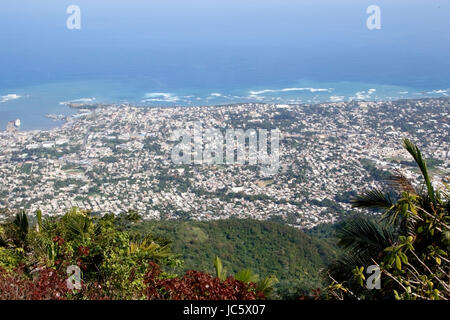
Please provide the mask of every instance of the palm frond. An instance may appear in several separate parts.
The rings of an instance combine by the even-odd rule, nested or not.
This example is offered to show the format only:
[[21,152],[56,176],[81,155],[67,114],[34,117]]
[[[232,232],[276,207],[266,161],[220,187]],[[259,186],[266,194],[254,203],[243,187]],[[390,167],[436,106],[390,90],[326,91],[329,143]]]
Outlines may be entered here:
[[255,274],[251,269],[244,269],[240,271],[235,275],[235,279],[243,282],[246,283],[252,282],[255,283],[259,281],[259,275]]
[[414,159],[421,171],[423,178],[424,178],[430,200],[435,204],[436,202],[435,193],[428,172],[426,161],[422,156],[420,149],[409,140],[404,138],[403,142],[403,146]]
[[278,279],[274,276],[268,276],[270,277],[266,277],[258,282],[256,286],[256,290],[263,292],[266,297],[268,297],[273,290],[275,288],[273,288],[276,283],[278,283]]
[[36,224],[37,232],[40,232],[42,229],[42,211],[38,209],[36,212]]
[[25,212],[21,212],[16,215],[16,216],[13,223],[17,228],[19,231],[24,233],[28,232],[28,218]]
[[368,261],[359,256],[346,253],[330,264],[329,264],[325,270],[324,275],[331,275],[335,279],[339,281],[346,281],[353,278],[353,271],[356,266],[365,266]]
[[77,236],[83,235],[87,231],[88,227],[88,222],[83,218],[77,218],[79,219],[73,218],[75,219],[70,219],[67,224],[67,227],[70,232]]
[[386,247],[391,246],[395,239],[395,235],[391,229],[377,222],[359,217],[348,222],[346,226],[340,230],[339,230],[337,235],[339,239],[338,244],[345,249],[355,255],[364,256],[369,256],[383,251]]
[[414,187],[410,181],[401,173],[399,172],[398,171],[396,175],[392,175],[386,180],[387,184],[395,190],[401,193],[406,192],[410,194],[417,195],[417,193]]
[[14,227],[15,226],[17,232],[18,238],[19,236],[20,241],[24,242],[28,233],[29,224],[28,219],[28,217],[24,211],[18,213],[15,218],[13,222]]
[[223,281],[226,280],[227,271],[226,270],[223,266],[221,259],[217,256],[216,256],[214,260],[214,265],[216,273],[216,277]]
[[370,208],[375,208],[388,209],[392,207],[393,203],[389,195],[385,195],[381,190],[376,189],[370,190],[361,195],[360,195],[350,201],[353,207]]

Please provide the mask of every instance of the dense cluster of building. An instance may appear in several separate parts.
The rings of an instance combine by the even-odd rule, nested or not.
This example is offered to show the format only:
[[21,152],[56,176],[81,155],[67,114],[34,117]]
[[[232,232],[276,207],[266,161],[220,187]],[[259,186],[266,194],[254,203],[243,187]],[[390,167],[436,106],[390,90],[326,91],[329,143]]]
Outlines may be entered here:
[[[439,185],[448,178],[449,155],[450,99],[425,99],[384,102],[343,102],[309,105],[250,104],[205,107],[182,107],[148,108],[125,105],[100,105],[68,118],[62,127],[48,131],[23,131],[11,130],[0,133],[0,207],[21,208],[31,211],[38,209],[49,215],[61,214],[75,206],[100,214],[136,210],[148,219],[220,219],[232,217],[260,219],[283,219],[286,223],[303,228],[308,228],[324,222],[333,222],[350,208],[350,198],[368,188],[383,187],[383,178],[389,172],[399,171],[416,183],[420,183],[419,174],[401,144],[403,138],[408,138],[419,145],[428,159],[435,185]],[[240,164],[208,165],[204,164],[176,165],[171,161],[171,152],[177,141],[171,138],[173,132],[193,121],[201,121],[204,128],[233,129],[277,129],[281,131],[280,154],[280,168],[275,175],[269,177],[260,175],[259,165]]]

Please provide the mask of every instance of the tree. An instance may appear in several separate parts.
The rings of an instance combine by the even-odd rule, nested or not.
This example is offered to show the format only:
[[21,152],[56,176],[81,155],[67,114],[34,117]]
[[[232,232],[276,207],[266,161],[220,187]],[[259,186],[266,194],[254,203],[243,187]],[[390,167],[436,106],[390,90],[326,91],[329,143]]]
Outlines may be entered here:
[[[370,190],[352,200],[353,207],[382,209],[384,212],[379,219],[355,219],[345,226],[338,235],[340,245],[347,251],[342,257],[327,268],[327,274],[331,281],[329,288],[329,296],[340,299],[347,297],[357,299],[374,298],[417,299],[450,299],[450,282],[448,253],[450,246],[450,228],[449,224],[450,200],[450,188],[445,182],[443,190],[436,190],[431,181],[426,162],[417,146],[405,139],[402,145],[412,157],[419,168],[424,182],[422,188],[417,188],[404,176],[398,172],[388,179],[388,185],[396,191],[397,198],[394,202],[388,194],[380,190]],[[382,290],[365,290],[364,271],[371,264],[381,269]]]
[[[247,268],[236,273],[233,278],[246,284],[255,284],[255,288],[258,292],[262,292],[266,298],[273,292],[274,286],[278,281],[278,280],[274,275],[268,276],[261,280],[259,279],[259,275],[254,273],[251,269]],[[217,255],[214,260],[215,274],[217,279],[224,281],[227,279],[227,270],[223,266],[221,259]]]
[[[42,218],[40,211],[36,212],[39,229],[29,226],[28,217],[24,212],[20,212],[12,221],[0,225],[0,280],[6,283],[0,287],[0,298],[35,299],[45,299],[51,296],[44,288],[45,282],[53,283],[50,287],[55,289],[60,298],[80,298],[145,299],[145,286],[144,279],[151,261],[164,268],[174,268],[180,265],[181,261],[171,250],[167,242],[153,239],[151,235],[135,235],[118,228],[116,219],[112,214],[101,217],[93,217],[86,211],[74,208],[62,216]],[[65,286],[68,266],[78,266],[81,272],[82,290],[74,293]],[[11,295],[13,291],[30,292],[23,295]],[[172,276],[165,272],[164,276]]]

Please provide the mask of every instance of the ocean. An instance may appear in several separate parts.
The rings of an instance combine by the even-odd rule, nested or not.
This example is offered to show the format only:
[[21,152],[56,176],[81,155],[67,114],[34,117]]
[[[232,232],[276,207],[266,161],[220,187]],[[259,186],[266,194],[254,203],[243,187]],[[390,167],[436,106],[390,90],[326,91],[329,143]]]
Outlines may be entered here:
[[383,100],[448,96],[450,92],[450,0],[417,0],[377,1],[381,14],[381,30],[368,30],[366,9],[373,1],[344,1],[216,0],[172,0],[158,1],[118,0],[76,1],[81,13],[81,29],[69,30],[65,24],[69,16],[66,11],[72,1],[43,0],[38,3],[31,0],[0,2],[0,131],[10,120],[21,119],[21,130],[50,129],[62,123],[46,118],[47,114],[73,114],[62,102],[77,101],[108,103],[129,103],[146,106],[169,106],[212,105],[248,102],[289,103],[308,103],[359,100]]

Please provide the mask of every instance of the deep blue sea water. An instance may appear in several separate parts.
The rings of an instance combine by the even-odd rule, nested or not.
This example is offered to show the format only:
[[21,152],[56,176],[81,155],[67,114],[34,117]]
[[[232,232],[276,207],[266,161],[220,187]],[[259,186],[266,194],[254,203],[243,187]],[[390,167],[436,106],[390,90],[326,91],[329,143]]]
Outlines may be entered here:
[[[45,114],[69,114],[73,112],[60,102],[80,100],[102,102],[128,102],[143,105],[207,105],[253,101],[287,103],[306,103],[328,101],[373,100],[443,96],[450,95],[450,0],[344,0],[340,1],[330,0],[163,0],[76,0],[0,1],[0,130],[10,121],[20,117],[23,130],[50,128],[61,124],[46,118]],[[366,26],[366,7],[376,3],[381,9],[381,30],[368,30]],[[70,30],[66,28],[67,6],[77,4],[81,10],[81,30]]]

